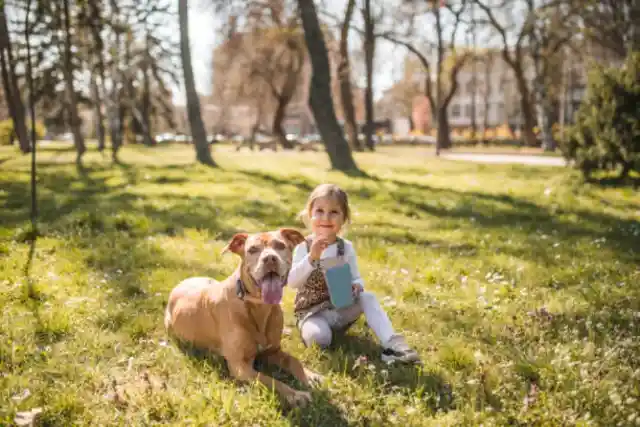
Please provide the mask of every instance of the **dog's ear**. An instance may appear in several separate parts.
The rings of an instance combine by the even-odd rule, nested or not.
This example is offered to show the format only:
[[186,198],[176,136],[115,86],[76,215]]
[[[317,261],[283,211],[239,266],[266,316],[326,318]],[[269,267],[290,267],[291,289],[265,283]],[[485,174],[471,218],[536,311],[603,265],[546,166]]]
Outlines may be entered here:
[[305,241],[304,235],[297,230],[289,228],[283,228],[279,230],[281,235],[289,242],[291,243],[293,247],[294,247],[301,243]]
[[248,234],[246,233],[236,233],[233,237],[229,243],[223,248],[222,255],[229,251],[241,256],[244,255],[244,247]]

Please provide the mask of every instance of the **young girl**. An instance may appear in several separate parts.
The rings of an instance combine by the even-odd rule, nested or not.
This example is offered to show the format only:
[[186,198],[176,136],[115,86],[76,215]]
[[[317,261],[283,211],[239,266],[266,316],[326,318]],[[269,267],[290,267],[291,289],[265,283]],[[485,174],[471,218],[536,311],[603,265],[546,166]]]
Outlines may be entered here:
[[[382,360],[386,362],[392,361],[415,362],[419,360],[418,354],[407,345],[403,337],[395,332],[387,315],[380,305],[375,295],[364,290],[364,284],[358,269],[356,253],[351,242],[338,237],[343,225],[350,220],[350,212],[347,194],[337,186],[329,184],[322,184],[315,188],[309,197],[305,208],[301,215],[305,223],[312,230],[312,235],[294,249],[293,264],[288,277],[288,285],[297,291],[295,302],[295,312],[303,340],[308,347],[315,343],[322,347],[326,347],[331,343],[333,330],[345,329],[357,320],[362,313],[383,347]],[[352,291],[356,301],[353,305],[336,310],[331,303],[323,269],[340,261],[349,263],[352,276]]]

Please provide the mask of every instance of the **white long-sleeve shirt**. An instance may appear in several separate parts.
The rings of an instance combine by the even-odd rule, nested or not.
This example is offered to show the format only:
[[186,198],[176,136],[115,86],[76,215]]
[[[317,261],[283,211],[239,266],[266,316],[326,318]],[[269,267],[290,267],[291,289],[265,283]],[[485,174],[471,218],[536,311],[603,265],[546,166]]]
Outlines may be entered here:
[[[301,289],[314,269],[310,261],[306,242],[301,242],[294,250],[291,269],[287,281],[288,286],[294,289]],[[356,252],[351,242],[343,238],[345,254],[344,253],[345,260],[350,266],[352,277],[352,283],[358,284],[364,288],[364,284],[358,268]],[[320,266],[332,265],[337,258],[337,242],[328,246],[322,253],[320,259]]]

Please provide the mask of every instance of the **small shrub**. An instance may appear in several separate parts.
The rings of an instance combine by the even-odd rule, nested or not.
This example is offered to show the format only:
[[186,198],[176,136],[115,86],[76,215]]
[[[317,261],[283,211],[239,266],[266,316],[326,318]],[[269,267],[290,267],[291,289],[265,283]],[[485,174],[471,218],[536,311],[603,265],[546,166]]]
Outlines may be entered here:
[[593,172],[600,170],[606,171],[619,170],[622,179],[632,171],[640,172],[640,51],[629,55],[621,68],[605,68],[597,65],[589,77],[586,95],[576,116],[576,123],[568,129],[560,144],[562,152],[567,159],[572,160],[588,179]]

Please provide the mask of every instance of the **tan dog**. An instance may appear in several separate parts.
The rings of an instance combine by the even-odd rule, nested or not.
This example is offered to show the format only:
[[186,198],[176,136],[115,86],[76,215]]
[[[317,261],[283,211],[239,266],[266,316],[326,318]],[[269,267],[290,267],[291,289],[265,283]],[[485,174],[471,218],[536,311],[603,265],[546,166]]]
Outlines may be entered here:
[[226,359],[231,375],[242,381],[258,380],[266,386],[274,389],[292,406],[303,405],[310,401],[311,395],[307,392],[298,391],[270,377],[257,372],[253,368],[254,359],[259,355],[268,363],[277,365],[291,373],[304,384],[320,381],[322,377],[304,368],[296,358],[282,351],[280,346],[283,327],[283,314],[280,304],[286,279],[292,263],[292,249],[305,239],[300,232],[291,228],[251,235],[244,233],[235,235],[222,252],[231,251],[241,256],[241,264],[232,275],[221,283],[211,278],[196,277],[183,280],[170,294],[165,316],[165,327],[170,330],[180,339],[222,355]]

